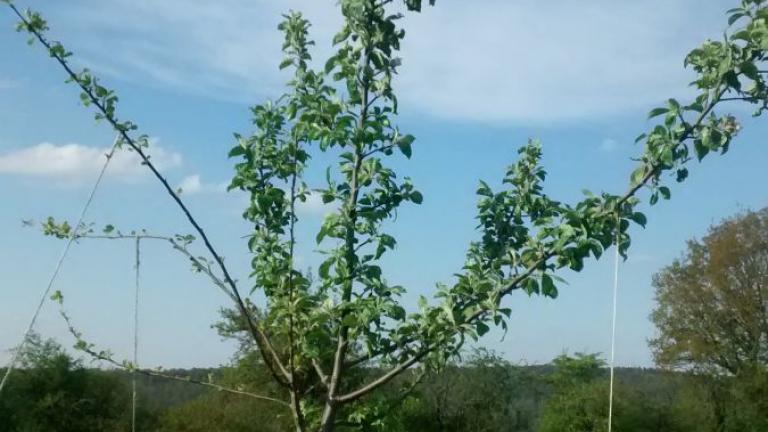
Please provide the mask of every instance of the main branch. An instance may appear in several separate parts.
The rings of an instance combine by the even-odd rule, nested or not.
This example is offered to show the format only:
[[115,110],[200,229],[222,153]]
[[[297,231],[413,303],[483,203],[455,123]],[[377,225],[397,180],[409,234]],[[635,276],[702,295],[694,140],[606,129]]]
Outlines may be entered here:
[[8,5],[21,21],[27,30],[48,50],[50,54],[61,66],[72,81],[76,82],[88,99],[121,137],[140,157],[142,161],[161,184],[167,193],[180,209],[203,241],[207,250],[213,257],[223,274],[225,282],[229,286],[237,308],[245,321],[249,331],[254,339],[265,362],[276,380],[284,385],[288,384],[290,376],[265,332],[260,326],[257,318],[250,314],[236,284],[222,258],[210,241],[208,236],[186,205],[153,163],[142,147],[130,135],[127,128],[116,120],[113,110],[108,110],[91,88],[85,85],[80,78],[71,68],[65,58],[65,54],[60,50],[54,49],[52,45],[44,36],[41,29],[31,24],[23,14],[18,10],[14,4],[9,2]]
[[[336,400],[341,403],[351,402],[364,396],[392,380],[412,366],[417,364],[436,348],[436,346],[426,344],[421,349],[376,379],[351,392],[337,397]],[[547,251],[536,261],[497,290],[498,297],[501,298],[520,288],[520,284],[547,263],[547,261],[556,255],[555,251]],[[685,130],[678,139],[677,145],[682,145],[686,140],[690,139],[692,135],[721,100],[726,90],[722,84],[716,87],[711,100],[697,117],[693,124],[687,126]],[[660,175],[662,166],[659,162],[649,166],[645,174],[640,181],[632,185],[616,202],[616,209],[636,195],[638,191]],[[467,318],[466,323],[472,323],[485,318],[489,311],[483,308],[479,308]],[[349,365],[355,365],[371,359],[377,356],[394,352],[393,350],[376,353],[356,359]],[[400,346],[404,346],[417,340],[412,339]]]

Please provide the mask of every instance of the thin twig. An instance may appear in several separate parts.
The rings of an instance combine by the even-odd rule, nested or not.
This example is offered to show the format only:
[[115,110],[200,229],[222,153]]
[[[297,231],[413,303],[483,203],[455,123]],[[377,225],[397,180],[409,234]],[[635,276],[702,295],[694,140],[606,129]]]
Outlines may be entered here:
[[225,282],[218,277],[209,266],[202,262],[187,249],[185,245],[179,242],[172,237],[142,233],[140,234],[125,234],[119,233],[117,234],[104,235],[82,234],[78,234],[76,239],[94,239],[117,240],[149,239],[151,240],[166,241],[171,244],[172,248],[178,251],[188,258],[192,263],[195,269],[209,277],[214,284],[221,289],[224,294],[234,301],[235,299]]
[[118,368],[131,372],[139,373],[144,375],[185,382],[208,387],[221,391],[246,396],[257,399],[274,402],[290,408],[290,404],[275,398],[269,397],[227,387],[211,382],[206,382],[197,380],[187,377],[181,377],[168,374],[156,370],[144,369],[140,369],[136,363],[120,362],[116,360],[106,351],[97,352],[92,345],[83,340],[81,332],[76,329],[70,317],[63,308],[62,300],[59,300],[60,307],[59,313],[66,323],[68,331],[78,342],[76,349],[89,355],[94,359],[106,362]]
[[228,387],[223,386],[212,382],[201,381],[188,377],[184,377],[167,374],[154,370],[129,367],[113,359],[100,355],[92,350],[88,349],[83,351],[96,359],[106,362],[118,368],[129,371],[134,371],[145,376],[156,377],[199,385],[215,389],[223,392],[245,396],[256,399],[272,402],[290,408],[290,404],[278,399]]
[[6,370],[0,383],[0,393],[1,393],[17,363],[26,343],[33,331],[37,320],[45,302],[48,297],[72,245],[75,242],[77,230],[83,222],[89,208],[102,181],[111,160],[119,146],[119,137],[116,137],[114,142],[110,150],[106,155],[106,159],[100,171],[87,199],[81,210],[73,235],[68,238],[60,256],[49,279],[48,283],[41,296],[32,318],[30,321],[21,341],[17,347]]
[[224,275],[224,279],[231,290],[238,310],[245,320],[249,330],[258,346],[259,350],[275,379],[283,385],[287,385],[289,374],[265,333],[259,326],[258,319],[250,314],[235,283],[221,257],[210,241],[206,233],[197,221],[188,208],[163,175],[158,170],[144,151],[128,133],[125,127],[119,125],[114,117],[94,94],[91,89],[86,86],[78,79],[78,75],[72,70],[67,61],[53,50],[51,44],[38,30],[34,28],[13,3],[8,3],[8,5],[28,29],[62,67],[68,75],[80,88],[90,101],[94,105],[128,145],[140,156],[143,164],[147,166],[172,199],[182,211],[189,222],[202,239],[206,248],[213,257]]

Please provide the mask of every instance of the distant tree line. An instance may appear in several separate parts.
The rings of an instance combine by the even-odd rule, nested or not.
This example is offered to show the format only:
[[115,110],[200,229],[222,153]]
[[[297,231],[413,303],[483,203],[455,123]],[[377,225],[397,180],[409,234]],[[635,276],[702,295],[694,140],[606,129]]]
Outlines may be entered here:
[[[656,305],[651,317],[659,332],[650,342],[659,369],[620,368],[617,372],[614,412],[615,432],[768,432],[768,209],[744,212],[711,228],[703,238],[691,240],[682,256],[655,275]],[[415,368],[387,385],[366,406],[366,410],[339,420],[339,431],[497,432],[601,432],[607,429],[608,401],[608,377],[605,363],[598,354],[561,355],[545,366],[518,366],[489,351],[477,349],[447,362],[423,377]],[[129,372],[90,368],[63,350],[56,342],[34,335],[20,355],[20,367],[0,399],[0,432],[45,432],[130,431],[130,378]],[[279,432],[293,428],[291,413],[276,404],[223,392],[211,391],[189,383],[139,376],[138,431],[233,431]],[[244,327],[234,311],[225,311],[217,329],[223,336],[241,340],[241,347],[231,366],[213,369],[174,370],[169,373],[199,381],[212,380],[230,388],[277,397],[285,394],[244,334]],[[382,372],[375,367],[359,368],[350,382],[361,383]],[[305,398],[322,398],[322,393],[309,392]]]
[[[568,432],[605,431],[607,423],[608,377],[604,362],[595,354],[562,355],[545,366],[516,366],[489,351],[475,350],[464,359],[445,366],[441,372],[426,378],[416,391],[402,399],[398,382],[388,387],[373,406],[382,408],[378,419],[363,425],[352,422],[341,430],[349,431],[498,432]],[[130,431],[130,375],[124,372],[88,368],[68,355],[55,342],[37,340],[25,357],[25,363],[0,401],[0,430],[11,432],[39,432]],[[766,404],[754,392],[759,388],[764,396],[768,385],[766,374],[747,380],[656,369],[620,368],[617,372],[614,430],[645,432],[760,432],[768,430],[768,414],[759,406]],[[278,432],[291,429],[291,415],[273,404],[244,397],[200,388],[190,384],[140,376],[139,382],[140,399],[137,430],[162,432],[183,431]],[[264,390],[266,383],[273,385],[264,367],[254,367],[255,356],[239,359],[233,367],[173,371],[177,375],[201,379],[213,373],[222,383]],[[280,389],[275,386],[272,390],[276,395]]]

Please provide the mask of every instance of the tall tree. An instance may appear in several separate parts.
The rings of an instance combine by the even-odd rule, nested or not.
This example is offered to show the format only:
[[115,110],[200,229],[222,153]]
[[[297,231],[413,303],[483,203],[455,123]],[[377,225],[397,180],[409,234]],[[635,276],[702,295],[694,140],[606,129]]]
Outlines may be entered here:
[[737,374],[758,366],[765,368],[768,364],[768,208],[758,211],[748,211],[712,227],[703,239],[689,241],[684,255],[653,277],[657,304],[651,317],[658,330],[658,336],[650,342],[658,365],[670,367],[692,368],[710,372]]
[[[623,255],[630,245],[629,229],[631,220],[643,226],[647,218],[637,211],[637,192],[649,188],[651,205],[671,195],[664,174],[673,173],[677,181],[685,180],[693,154],[701,159],[711,152],[726,152],[739,127],[734,117],[715,114],[716,106],[731,99],[757,104],[760,114],[768,102],[764,63],[768,50],[768,11],[763,0],[742,0],[741,7],[731,11],[729,22],[741,24],[721,41],[708,41],[689,55],[686,62],[698,75],[694,85],[699,94],[689,105],[670,98],[666,106],[652,110],[651,117],[663,117],[653,129],[637,138],[645,144],[625,194],[589,194],[574,205],[558,201],[545,194],[541,144],[533,140],[519,150],[519,160],[508,168],[499,191],[482,182],[478,188],[478,240],[469,245],[465,264],[451,283],[439,285],[433,301],[422,299],[417,309],[408,313],[399,300],[406,288],[389,284],[378,261],[395,247],[396,239],[384,230],[402,204],[421,204],[423,197],[407,177],[400,177],[388,164],[399,154],[410,159],[414,137],[400,132],[394,123],[398,105],[392,83],[402,61],[397,55],[406,31],[398,27],[402,14],[395,12],[395,0],[339,0],[344,22],[333,42],[337,49],[320,71],[311,68],[309,22],[298,13],[288,13],[280,27],[284,34],[284,59],[280,66],[294,71],[285,95],[252,109],[255,132],[239,137],[230,155],[238,160],[231,188],[246,191],[251,199],[243,215],[254,226],[248,242],[253,269],[249,293],[263,292],[267,302],[258,306],[243,294],[197,220],[147,156],[145,138],[133,136],[137,126],[116,116],[117,96],[87,71],[75,72],[69,62],[70,53],[61,43],[46,39],[47,23],[37,12],[21,13],[9,0],[4,0],[20,18],[20,28],[42,44],[82,91],[82,100],[119,132],[123,145],[135,150],[185,215],[209,253],[212,261],[197,266],[233,299],[239,323],[249,335],[264,364],[284,390],[296,431],[318,430],[328,432],[342,424],[359,421],[366,413],[364,399],[415,367],[438,368],[462,348],[466,338],[476,339],[487,333],[491,324],[505,327],[510,311],[501,301],[516,289],[556,298],[558,279],[554,273],[566,267],[580,272],[587,258],[598,257],[615,242]],[[315,275],[296,269],[296,203],[307,199],[312,190],[337,209],[326,218],[315,239],[326,257]],[[337,164],[327,168],[326,184],[308,186],[303,178],[314,154],[337,158]],[[403,0],[408,11],[421,11],[422,0]],[[375,363],[375,377],[359,373],[360,367]],[[63,236],[78,236],[78,226]]]
[[708,375],[704,381],[708,388],[708,396],[717,431],[761,431],[768,427],[768,405],[765,397],[768,392],[768,273],[768,208],[758,211],[747,211],[711,227],[707,235],[701,240],[690,240],[683,256],[654,276],[657,305],[651,316],[658,330],[658,336],[650,341],[657,364],[665,367],[687,369]]
[[450,363],[437,374],[428,377],[410,402],[396,413],[402,422],[402,430],[409,431],[416,430],[426,432],[457,432],[470,430],[480,432],[493,432],[502,430],[512,432],[531,430],[539,408],[536,404],[535,393],[543,391],[543,386],[533,372],[511,364],[492,352],[485,350],[475,350],[462,362]]
[[[715,432],[708,392],[699,385],[698,378],[686,374],[666,373],[650,370],[622,369],[618,371],[612,418],[613,430],[639,432]],[[553,360],[554,372],[547,376],[552,392],[542,411],[537,432],[602,432],[608,430],[609,377],[603,360],[596,355],[577,354],[573,357],[563,355]]]
[[542,432],[554,432],[558,431],[571,432],[587,431],[600,432],[607,430],[608,407],[606,403],[608,397],[604,377],[604,371],[605,362],[595,354],[578,354],[574,356],[562,355],[553,360],[554,371],[549,378],[553,391],[552,396],[548,399],[542,412],[538,430]]

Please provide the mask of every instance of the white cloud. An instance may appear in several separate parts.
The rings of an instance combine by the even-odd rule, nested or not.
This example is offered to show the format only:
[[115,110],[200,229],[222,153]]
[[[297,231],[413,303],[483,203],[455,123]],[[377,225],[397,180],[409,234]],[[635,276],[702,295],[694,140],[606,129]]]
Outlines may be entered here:
[[[109,147],[92,147],[74,143],[61,145],[46,142],[0,155],[0,174],[50,179],[65,184],[77,184],[93,179],[103,166]],[[107,177],[126,182],[137,182],[149,174],[147,168],[141,164],[141,159],[136,153],[123,148],[114,155],[107,172]],[[151,145],[147,152],[158,169],[165,170],[177,167],[182,164],[181,154],[169,151],[157,145]]]
[[[270,0],[224,0],[213,2],[198,0],[168,0],[161,2],[150,0],[113,0],[109,2],[72,1],[66,8],[46,4],[53,22],[58,16],[63,38],[71,38],[77,48],[78,59],[88,59],[89,66],[103,73],[124,79],[227,100],[251,103],[269,96],[277,96],[284,79],[277,67],[282,58],[282,35],[276,30],[283,14],[291,8],[303,11],[313,21],[312,34],[328,42],[340,22],[334,1],[292,0],[277,2]],[[325,52],[331,52],[328,43],[322,43]]]
[[[318,216],[323,217],[329,213],[337,209],[338,203],[323,203],[321,194],[315,191],[310,191],[305,202],[297,200],[296,205],[296,211],[298,216],[314,217]],[[230,193],[239,197],[241,206],[245,206],[249,205],[250,199],[247,192],[236,189],[230,192]],[[190,178],[188,184],[194,188],[198,179]],[[228,183],[221,183],[222,190],[226,189]],[[286,194],[289,194],[289,189],[285,187]],[[189,176],[193,178],[198,176]],[[185,189],[183,193],[187,193]]]
[[297,204],[297,213],[299,214],[317,216],[323,216],[333,211],[336,207],[331,203],[323,203],[322,196],[320,193],[314,191],[309,193],[307,200],[303,202],[299,201]]
[[[611,116],[635,110],[643,110],[671,96],[684,94],[690,76],[681,67],[685,53],[708,36],[717,38],[724,27],[724,11],[733,5],[731,0],[648,0],[641,2],[599,0],[542,2],[537,0],[489,0],[461,2],[443,1],[419,14],[409,14],[405,22],[408,33],[404,46],[405,64],[397,81],[404,110],[444,118],[491,122],[518,121],[560,121]],[[116,0],[98,3],[82,0],[61,5],[45,4],[62,32],[58,38],[77,41],[73,47],[96,66],[128,79],[229,100],[253,102],[267,96],[278,96],[282,78],[275,65],[280,61],[280,35],[276,29],[281,13],[291,8],[304,11],[313,23],[312,36],[318,43],[315,53],[319,59],[330,50],[329,41],[339,22],[336,2],[311,0],[224,0],[216,2],[181,0]]]
[[402,77],[403,106],[414,105],[421,111],[433,113],[439,116],[484,121],[543,121],[580,119],[614,115],[648,107],[671,96],[683,94],[690,77],[683,69],[683,59],[686,53],[708,35],[717,36],[722,27],[727,3],[684,0],[649,0],[641,2],[602,0],[577,1],[493,0],[478,8],[478,2],[446,2],[422,15],[409,20],[409,38],[406,44],[406,69]]
[[193,175],[190,175],[182,179],[177,188],[183,195],[191,195],[203,193],[221,193],[225,192],[228,184],[227,182],[215,183],[205,183],[201,180],[201,176],[198,173]]
[[192,175],[184,178],[177,187],[177,190],[184,194],[195,194],[201,192],[203,188],[199,175]]

